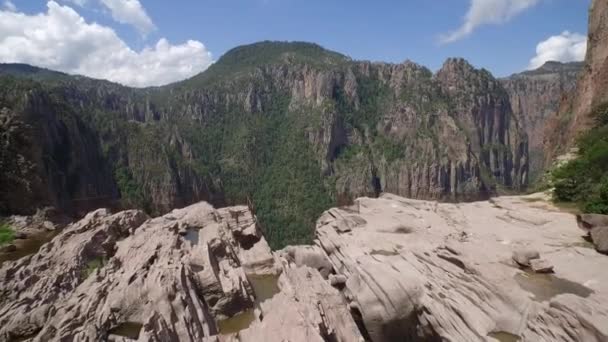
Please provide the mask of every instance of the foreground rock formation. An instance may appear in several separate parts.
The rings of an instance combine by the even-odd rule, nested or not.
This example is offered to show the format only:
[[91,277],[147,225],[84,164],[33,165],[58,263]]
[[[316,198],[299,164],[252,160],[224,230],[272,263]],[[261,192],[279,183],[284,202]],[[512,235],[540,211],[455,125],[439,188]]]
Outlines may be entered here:
[[[14,262],[5,262],[0,269],[0,340],[49,341],[67,340],[90,341],[375,341],[449,340],[454,341],[500,341],[518,336],[524,341],[608,341],[608,274],[608,259],[585,241],[574,216],[556,210],[544,201],[544,195],[496,198],[490,201],[462,204],[449,204],[412,200],[386,194],[377,199],[359,198],[353,206],[328,210],[318,221],[315,246],[294,246],[272,253],[248,207],[213,208],[204,202],[152,219],[135,210],[112,214],[102,208],[66,228],[37,253]],[[520,262],[553,274],[541,274],[522,268],[511,259],[518,254]]]

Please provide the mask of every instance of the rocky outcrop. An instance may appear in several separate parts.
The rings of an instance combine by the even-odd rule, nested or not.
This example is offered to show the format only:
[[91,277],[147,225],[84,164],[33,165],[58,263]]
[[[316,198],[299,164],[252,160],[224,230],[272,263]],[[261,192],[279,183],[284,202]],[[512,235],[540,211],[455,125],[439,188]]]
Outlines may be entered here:
[[548,120],[558,112],[560,102],[574,91],[578,77],[583,68],[583,63],[577,62],[568,63],[548,62],[537,69],[516,74],[500,80],[503,86],[509,95],[511,106],[513,113],[527,134],[529,143],[530,177],[531,182],[536,181],[541,174],[544,164],[544,140],[545,126]]
[[608,254],[608,215],[592,214],[581,214],[577,216],[577,222],[580,228],[584,230],[588,235],[590,239],[593,243],[597,251],[601,253]]
[[[524,341],[551,341],[559,338],[565,341],[600,341],[607,338],[604,324],[608,317],[601,303],[605,300],[608,289],[602,274],[578,267],[582,263],[591,268],[601,269],[607,265],[608,259],[589,248],[577,247],[583,241],[576,229],[574,217],[558,212],[540,198],[507,197],[469,204],[447,204],[410,200],[391,195],[384,195],[378,199],[361,198],[350,208],[330,210],[319,219],[317,230],[318,244],[326,253],[336,272],[347,277],[343,292],[355,317],[360,317],[372,341],[422,340],[487,341],[503,335],[518,336]],[[511,260],[513,252],[524,257],[524,262],[541,254],[546,262],[554,266],[555,275],[537,275],[520,270]],[[351,228],[347,231],[340,229],[346,225]]]
[[248,277],[276,274],[280,271],[264,239],[259,235],[255,221],[246,207],[215,210],[205,202],[182,210],[175,210],[165,216],[149,220],[141,211],[127,211],[112,215],[106,209],[92,212],[79,222],[71,225],[34,255],[12,262],[5,263],[0,271],[0,279],[3,285],[0,300],[0,340],[29,339],[42,341],[59,340],[99,340],[116,339],[122,336],[138,336],[142,340],[164,341],[173,340],[198,340],[217,333],[217,322],[253,306],[255,296]]
[[[331,209],[318,218],[315,246],[294,246],[272,253],[254,217],[246,206],[216,209],[203,202],[149,220],[141,211],[131,210],[113,214],[103,208],[70,225],[35,254],[13,262],[5,262],[0,269],[0,340],[57,341],[61,340],[158,341],[391,341],[410,340],[501,341],[504,336],[525,341],[606,341],[608,313],[603,304],[608,298],[607,258],[584,244],[573,216],[555,210],[542,195],[497,198],[482,203],[452,204],[413,200],[384,193],[379,199],[359,198],[352,206]],[[521,269],[519,264],[530,265],[535,271],[541,274]]]
[[3,189],[0,199],[0,211],[4,213],[21,214],[33,214],[37,208],[51,205],[71,213],[79,211],[85,213],[101,201],[117,197],[117,192],[109,166],[103,159],[98,137],[94,131],[83,122],[83,118],[60,106],[40,87],[15,86],[9,90],[0,92],[0,133],[3,145],[1,159],[0,183]]
[[595,123],[593,113],[596,108],[608,102],[608,2],[604,0],[593,0],[589,13],[588,38],[587,49],[584,67],[574,93],[560,104],[559,111],[548,121],[545,132],[546,165],[550,165],[556,156],[565,152],[576,143],[576,138],[582,133],[593,127]]

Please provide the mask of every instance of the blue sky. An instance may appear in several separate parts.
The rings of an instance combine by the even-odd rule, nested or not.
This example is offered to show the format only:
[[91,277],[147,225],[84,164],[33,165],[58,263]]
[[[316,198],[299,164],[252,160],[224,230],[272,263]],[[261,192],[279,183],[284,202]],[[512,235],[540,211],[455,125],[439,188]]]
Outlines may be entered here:
[[[310,41],[358,59],[393,62],[400,62],[409,59],[435,70],[449,57],[464,57],[477,67],[484,67],[497,76],[504,76],[527,69],[537,53],[537,45],[553,36],[561,36],[565,30],[573,34],[546,46],[545,53],[558,59],[581,59],[580,53],[572,52],[571,40],[575,33],[585,36],[587,32],[587,17],[590,0],[396,0],[389,1],[253,0],[183,0],[179,1],[151,0],[57,0],[57,8],[71,9],[89,25],[95,23],[114,31],[116,35],[135,54],[128,62],[137,65],[142,49],[153,47],[164,37],[171,48],[192,40],[204,44],[204,49],[194,45],[188,50],[193,53],[210,52],[214,61],[232,47],[261,40],[291,40]],[[47,55],[45,59],[29,53],[24,57],[13,52],[13,47],[3,55],[3,28],[0,22],[0,61],[9,62],[22,61],[76,73],[88,73],[92,76],[113,79],[125,84],[144,85],[174,81],[160,76],[153,80],[120,79],[119,75],[130,70],[126,69],[105,75],[93,72],[100,67],[76,65],[74,60],[92,55],[95,51],[91,50],[69,57],[71,65],[59,62]],[[51,18],[48,0],[13,0],[4,2],[4,10],[31,18],[36,14],[47,13],[49,20],[44,23],[31,22],[39,28],[65,24]],[[449,34],[464,26],[468,14],[471,29],[447,42]],[[118,1],[140,6],[121,16]],[[66,20],[65,25],[73,30],[88,31],[87,27],[73,26]],[[56,45],[69,49],[71,42],[66,43],[55,37]],[[209,63],[209,58],[190,60],[186,63]],[[151,54],[145,58],[153,65],[155,57]],[[133,13],[149,18],[133,19]],[[173,54],[170,63],[180,63]],[[79,43],[73,49],[88,48]],[[172,72],[170,67],[157,72]],[[192,68],[191,73],[200,70],[200,66]],[[178,75],[188,76],[188,72],[184,71]],[[42,52],[50,47],[40,47]],[[22,31],[27,35],[27,26]]]

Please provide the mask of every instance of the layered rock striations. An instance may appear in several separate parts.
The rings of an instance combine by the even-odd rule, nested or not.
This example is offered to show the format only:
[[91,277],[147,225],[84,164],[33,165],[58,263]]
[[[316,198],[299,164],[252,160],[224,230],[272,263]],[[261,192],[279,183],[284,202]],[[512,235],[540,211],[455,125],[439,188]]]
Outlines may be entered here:
[[558,112],[560,103],[566,99],[575,89],[579,74],[583,69],[584,64],[579,62],[564,63],[556,62],[548,62],[537,69],[516,74],[500,80],[503,86],[509,95],[512,110],[528,136],[530,169],[530,182],[533,183],[542,173],[544,165],[544,143],[545,127],[548,121]]
[[586,243],[573,215],[559,212],[546,201],[546,195],[497,198],[490,201],[461,204],[451,204],[414,200],[384,193],[379,199],[359,198],[352,206],[330,209],[318,219],[314,246],[291,246],[272,253],[253,214],[244,206],[216,209],[203,202],[150,219],[142,211],[130,210],[113,214],[103,208],[70,225],[35,254],[0,265],[0,341],[108,340],[113,341],[405,341],[500,341],[507,339],[526,341],[606,341],[608,281],[603,271],[608,265],[608,258]]
[[608,2],[604,0],[593,0],[589,13],[588,35],[587,50],[583,70],[577,83],[576,90],[567,98],[562,101],[558,111],[551,117],[546,127],[545,150],[547,151],[546,158],[546,165],[550,165],[558,155],[565,153],[574,145],[580,134],[594,127],[595,123],[594,111],[600,106],[605,105],[608,99]]
[[[129,202],[161,212],[203,199],[216,203],[234,202],[245,196],[230,188],[240,177],[249,176],[262,160],[230,160],[231,156],[271,149],[273,141],[259,141],[265,129],[279,130],[277,140],[288,134],[293,143],[310,151],[320,173],[335,178],[335,185],[327,184],[329,192],[348,197],[387,191],[418,198],[456,199],[479,198],[495,191],[497,185],[517,189],[526,186],[528,158],[525,131],[513,113],[504,89],[489,73],[475,69],[463,60],[449,60],[436,75],[415,63],[392,64],[357,62],[311,44],[265,42],[235,49],[222,58],[206,72],[189,80],[161,88],[135,90],[104,82],[49,72],[21,70],[26,66],[3,65],[2,80],[20,85],[19,91],[4,91],[3,108],[25,124],[44,131],[59,125],[67,126],[52,132],[56,139],[42,143],[40,134],[31,134],[32,144],[52,147],[74,157],[62,162],[68,170],[78,168],[81,179],[68,190],[49,184],[48,194],[57,194],[61,199],[49,197],[45,204],[70,207],[66,199],[85,198],[129,198]],[[36,173],[44,185],[67,172],[40,167]],[[141,193],[125,193],[130,182],[141,188]],[[99,176],[90,176],[91,170],[106,170]],[[17,143],[16,150],[27,150],[27,145]],[[78,149],[96,160],[86,160]],[[33,124],[33,117],[37,117],[44,122]],[[270,113],[278,117],[269,123]],[[34,166],[42,164],[32,156]],[[67,125],[67,120],[82,121]]]

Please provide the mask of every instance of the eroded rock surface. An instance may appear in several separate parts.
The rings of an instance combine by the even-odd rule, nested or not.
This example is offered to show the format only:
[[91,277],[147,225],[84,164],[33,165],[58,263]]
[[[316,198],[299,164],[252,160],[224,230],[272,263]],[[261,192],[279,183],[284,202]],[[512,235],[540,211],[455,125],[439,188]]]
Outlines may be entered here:
[[140,211],[126,211],[115,214],[103,209],[90,213],[82,220],[67,227],[37,253],[13,262],[6,262],[0,269],[0,341],[22,340],[27,341],[205,341],[210,342],[297,341],[498,341],[505,335],[523,341],[606,341],[608,337],[608,273],[608,257],[596,252],[585,240],[574,216],[560,212],[545,201],[546,195],[496,198],[485,202],[451,204],[414,200],[386,194],[377,199],[359,198],[353,206],[331,209],[318,218],[315,246],[292,246],[273,254],[250,211],[244,206],[216,209],[203,202],[150,220]]
[[129,337],[145,341],[201,341],[204,337],[217,334],[217,321],[253,307],[254,294],[247,277],[280,272],[266,243],[257,230],[253,217],[245,206],[216,210],[206,203],[200,203],[184,209],[175,210],[165,216],[147,220],[145,215],[138,211],[125,211],[113,215],[103,209],[88,214],[83,220],[71,225],[34,255],[12,262],[5,263],[0,271],[0,280],[3,285],[0,300],[0,340],[8,341],[18,339],[38,341],[68,340],[91,341],[123,339]]
[[[318,244],[326,252],[336,271],[347,278],[343,291],[352,311],[361,318],[372,341],[427,340],[476,341],[494,341],[493,336],[504,334],[519,336],[523,341],[606,341],[606,300],[608,277],[601,270],[608,266],[608,259],[586,246],[573,215],[561,213],[543,201],[543,196],[495,198],[491,201],[463,204],[444,204],[406,199],[387,194],[378,199],[361,198],[350,208],[328,211],[317,223]],[[541,255],[544,264],[554,266],[555,275],[526,273],[512,259],[514,253],[529,262]],[[361,222],[346,233],[339,229],[345,221]]]

